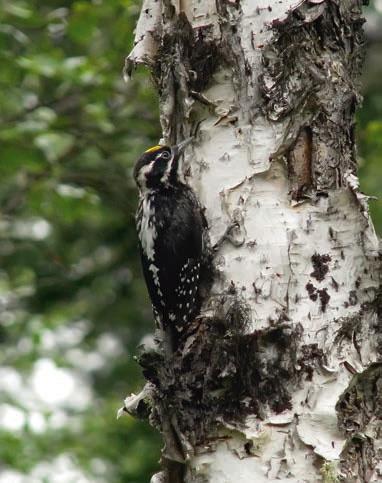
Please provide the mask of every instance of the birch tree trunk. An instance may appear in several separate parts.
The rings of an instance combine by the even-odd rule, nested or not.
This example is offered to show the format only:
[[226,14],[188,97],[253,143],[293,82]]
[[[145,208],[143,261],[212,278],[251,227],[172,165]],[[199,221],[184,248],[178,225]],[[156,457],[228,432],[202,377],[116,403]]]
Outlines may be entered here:
[[[154,476],[152,481],[234,483],[280,481],[295,482],[336,481],[357,482],[382,481],[382,331],[379,319],[379,246],[368,211],[368,198],[359,191],[354,134],[354,111],[359,100],[358,81],[363,59],[362,0],[144,0],[136,32],[136,45],[126,61],[127,77],[138,63],[149,65],[158,88],[164,141],[172,145],[194,133],[195,141],[186,153],[184,171],[205,209],[212,246],[226,233],[226,238],[214,258],[213,283],[200,318],[190,327],[185,345],[174,355],[147,353],[140,359],[149,382],[143,394],[150,396],[150,421],[161,430],[165,443],[163,454],[164,472]],[[129,398],[126,403],[128,411],[138,400]]]

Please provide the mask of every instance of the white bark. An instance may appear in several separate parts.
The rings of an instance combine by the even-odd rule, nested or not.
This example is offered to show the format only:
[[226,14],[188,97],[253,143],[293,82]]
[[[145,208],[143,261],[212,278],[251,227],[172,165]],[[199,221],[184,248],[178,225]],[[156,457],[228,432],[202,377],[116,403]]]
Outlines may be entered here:
[[[172,33],[182,11],[194,32],[203,31],[203,42],[219,43],[221,47],[228,38],[233,41],[224,63],[218,64],[199,93],[190,89],[190,77],[200,74],[191,71],[181,49],[176,46],[169,56],[177,60],[171,67],[161,65],[161,118],[165,139],[170,142],[185,136],[201,121],[195,142],[185,155],[188,180],[205,206],[212,244],[218,241],[231,222],[236,222],[231,238],[223,244],[214,262],[217,271],[209,299],[205,302],[204,317],[213,317],[222,298],[232,293],[248,309],[250,322],[242,332],[245,335],[270,333],[280,327],[281,337],[294,343],[281,354],[278,343],[260,346],[261,354],[253,354],[261,364],[269,368],[285,364],[291,376],[285,383],[288,395],[277,408],[266,396],[254,414],[245,414],[245,421],[221,416],[209,433],[195,445],[182,444],[186,465],[184,482],[242,483],[359,480],[360,471],[353,465],[348,471],[341,462],[345,446],[351,440],[338,423],[336,405],[356,374],[361,374],[378,359],[379,328],[374,304],[379,287],[378,242],[367,210],[367,198],[359,192],[348,149],[337,151],[326,131],[323,135],[316,117],[322,106],[308,109],[301,80],[293,68],[283,86],[284,104],[292,104],[280,117],[278,107],[264,108],[264,92],[271,92],[279,80],[264,71],[264,56],[276,55],[267,48],[276,44],[279,26],[299,7],[301,28],[317,19],[335,2],[291,0],[145,0],[137,33],[138,42],[146,35],[152,39],[144,46],[138,43],[130,57],[131,63],[148,62],[152,66],[164,35]],[[320,63],[310,65],[311,77],[322,90],[322,103],[329,106],[338,84],[338,103],[347,103],[346,89],[352,90],[354,79],[349,79],[345,63],[329,52],[321,52]],[[291,197],[294,188],[286,158],[298,163],[299,154],[289,155],[304,126],[313,126],[312,180],[305,197]],[[374,442],[374,466],[368,472],[368,481],[381,481],[377,461],[381,441],[378,442],[372,421],[360,430]],[[351,117],[336,119],[336,109],[327,118],[342,130]],[[329,174],[322,167],[336,158],[337,164]],[[301,106],[292,96],[301,91]],[[347,0],[344,9],[357,4]],[[179,431],[179,439],[188,439]],[[226,33],[234,25],[235,32]]]

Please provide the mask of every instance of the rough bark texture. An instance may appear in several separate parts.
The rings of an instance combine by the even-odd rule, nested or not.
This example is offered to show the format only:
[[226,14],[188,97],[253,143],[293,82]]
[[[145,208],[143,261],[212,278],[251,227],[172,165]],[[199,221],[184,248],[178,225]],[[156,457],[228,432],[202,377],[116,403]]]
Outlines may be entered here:
[[[206,210],[212,245],[226,232],[225,241],[214,258],[213,284],[200,318],[189,328],[184,345],[172,356],[156,350],[142,354],[140,361],[149,384],[141,399],[152,423],[162,432],[165,443],[163,454],[164,472],[153,477],[153,481],[187,482],[338,481],[380,481],[382,477],[381,395],[382,381],[381,359],[382,333],[379,316],[379,245],[368,214],[367,197],[359,192],[354,135],[354,111],[359,100],[358,81],[363,58],[362,4],[361,0],[266,0],[145,0],[137,30],[137,44],[125,63],[127,75],[138,62],[149,64],[160,95],[161,119],[164,140],[171,144],[193,134],[196,141],[186,154],[184,172]],[[137,399],[125,401],[129,412],[137,412]]]

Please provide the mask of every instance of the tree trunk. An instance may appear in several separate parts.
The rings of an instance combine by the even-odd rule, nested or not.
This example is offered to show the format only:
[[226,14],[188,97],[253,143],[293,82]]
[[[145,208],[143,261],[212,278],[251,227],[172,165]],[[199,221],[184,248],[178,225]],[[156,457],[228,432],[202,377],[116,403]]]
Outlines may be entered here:
[[359,100],[358,81],[363,59],[362,0],[144,0],[136,34],[136,45],[125,63],[128,77],[137,63],[149,64],[160,95],[161,121],[165,143],[173,144],[193,134],[196,139],[185,155],[184,172],[206,210],[211,246],[227,233],[213,261],[213,283],[202,312],[188,332],[188,339],[175,355],[147,353],[140,359],[149,382],[143,395],[151,394],[150,421],[161,430],[166,445],[163,451],[164,472],[153,477],[152,481],[229,483],[275,481],[344,481],[349,482],[382,481],[382,364],[382,330],[378,319],[379,265],[378,242],[368,212],[367,197],[359,192],[354,134],[354,111]]

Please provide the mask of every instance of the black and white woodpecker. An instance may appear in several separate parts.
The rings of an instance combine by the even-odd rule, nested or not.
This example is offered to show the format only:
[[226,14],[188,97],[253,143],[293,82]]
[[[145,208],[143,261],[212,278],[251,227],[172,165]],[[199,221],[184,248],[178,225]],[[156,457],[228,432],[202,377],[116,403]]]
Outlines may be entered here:
[[203,253],[203,234],[206,224],[203,213],[193,190],[185,183],[180,159],[185,148],[193,140],[190,138],[173,147],[158,145],[147,150],[137,161],[134,170],[134,177],[140,191],[140,200],[136,215],[136,221],[143,272],[152,304],[155,318],[159,326],[170,338],[172,349],[175,349],[186,325],[194,319],[200,310],[199,284]]

